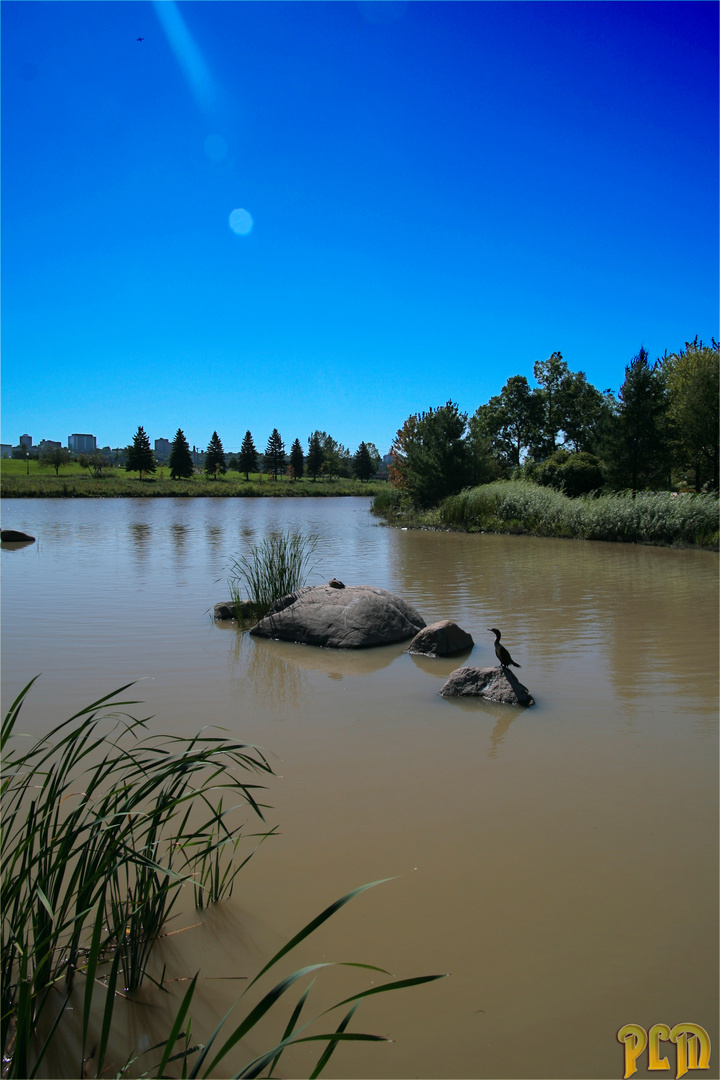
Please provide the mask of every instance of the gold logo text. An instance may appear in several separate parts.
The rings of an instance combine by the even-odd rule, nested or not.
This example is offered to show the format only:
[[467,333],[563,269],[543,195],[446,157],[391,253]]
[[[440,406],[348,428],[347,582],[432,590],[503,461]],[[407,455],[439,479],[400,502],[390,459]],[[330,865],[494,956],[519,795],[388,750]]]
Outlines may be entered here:
[[636,1061],[647,1047],[648,1053],[647,1070],[670,1070],[670,1064],[667,1056],[661,1056],[660,1042],[669,1042],[676,1045],[676,1080],[681,1080],[690,1069],[709,1069],[711,1046],[709,1036],[702,1026],[692,1023],[680,1023],[671,1028],[667,1024],[653,1024],[648,1034],[642,1026],[635,1024],[627,1024],[620,1028],[617,1038],[625,1047],[625,1071],[623,1080],[629,1080],[637,1070]]

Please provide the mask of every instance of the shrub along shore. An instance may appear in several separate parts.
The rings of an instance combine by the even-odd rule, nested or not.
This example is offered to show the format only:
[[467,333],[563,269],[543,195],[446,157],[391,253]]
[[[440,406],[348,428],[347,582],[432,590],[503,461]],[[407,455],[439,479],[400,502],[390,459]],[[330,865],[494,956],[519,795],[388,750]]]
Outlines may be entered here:
[[170,479],[169,470],[159,468],[156,474],[140,478],[138,474],[118,468],[109,469],[96,479],[76,464],[65,465],[57,475],[40,468],[36,462],[31,461],[27,472],[26,461],[2,461],[2,498],[202,497],[290,497],[375,496],[387,485],[385,481],[363,481],[345,478],[291,479],[280,475],[276,481],[270,474],[251,473],[248,481],[243,474],[229,472],[217,479],[211,479],[203,474],[197,474],[187,479]]
[[571,498],[556,490],[524,481],[496,481],[449,496],[436,507],[424,510],[413,507],[397,489],[387,486],[374,500],[372,512],[398,527],[517,534],[711,549],[718,550],[718,497],[713,494],[679,494],[667,492],[620,492]]

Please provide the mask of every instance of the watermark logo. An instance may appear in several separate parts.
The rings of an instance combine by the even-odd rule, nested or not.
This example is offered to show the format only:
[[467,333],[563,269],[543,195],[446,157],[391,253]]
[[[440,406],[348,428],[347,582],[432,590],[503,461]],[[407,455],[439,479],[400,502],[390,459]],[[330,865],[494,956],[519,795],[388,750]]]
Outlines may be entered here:
[[692,1023],[679,1023],[671,1029],[667,1024],[653,1024],[648,1034],[642,1026],[635,1024],[627,1024],[620,1028],[617,1035],[618,1040],[625,1045],[625,1071],[623,1080],[629,1080],[637,1070],[636,1061],[647,1047],[648,1053],[647,1070],[670,1070],[669,1058],[661,1055],[660,1042],[670,1042],[676,1045],[676,1080],[681,1080],[690,1069],[709,1069],[711,1046],[709,1036],[702,1026]]

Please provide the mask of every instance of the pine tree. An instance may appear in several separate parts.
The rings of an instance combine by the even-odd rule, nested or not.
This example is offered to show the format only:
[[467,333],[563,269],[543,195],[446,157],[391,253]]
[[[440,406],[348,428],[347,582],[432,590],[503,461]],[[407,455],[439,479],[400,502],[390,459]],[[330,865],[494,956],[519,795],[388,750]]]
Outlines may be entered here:
[[178,429],[172,444],[169,459],[169,465],[172,479],[183,478],[190,478],[193,474],[193,464],[188,443],[182,430]]
[[290,462],[294,479],[302,478],[304,467],[304,455],[299,440],[296,438],[292,445],[290,453]]
[[316,430],[308,440],[309,448],[307,459],[307,472],[315,481],[324,461],[324,454],[320,438],[320,433]]
[[205,460],[205,472],[207,475],[217,479],[217,475],[226,473],[227,469],[224,451],[221,441],[216,431],[214,431],[207,448]]
[[605,449],[605,455],[613,485],[620,488],[630,488],[633,492],[645,488],[662,489],[667,487],[669,471],[669,435],[667,419],[668,400],[658,363],[650,365],[647,351],[642,346],[639,353],[625,369],[625,380],[619,392],[619,406]]
[[249,479],[249,472],[257,472],[258,468],[258,453],[255,447],[251,433],[248,429],[243,440],[238,460],[239,471],[245,473],[247,482]]
[[280,435],[275,427],[268,441],[265,453],[266,464],[272,472],[274,480],[277,480],[278,473],[284,469],[285,463],[284,445]]
[[155,472],[156,468],[154,454],[147,435],[141,425],[133,439],[132,445],[127,447],[126,471],[139,471],[141,481],[143,472]]
[[366,482],[373,474],[375,470],[368,447],[365,442],[361,442],[353,458],[353,467],[356,477],[362,482]]

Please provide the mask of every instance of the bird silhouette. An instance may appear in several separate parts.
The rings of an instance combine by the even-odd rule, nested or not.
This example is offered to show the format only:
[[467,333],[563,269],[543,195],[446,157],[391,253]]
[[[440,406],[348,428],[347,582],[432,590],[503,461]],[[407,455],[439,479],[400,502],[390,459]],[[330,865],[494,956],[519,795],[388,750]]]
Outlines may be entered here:
[[513,661],[507,649],[500,643],[501,633],[499,629],[495,628],[486,628],[491,632],[495,634],[495,641],[494,645],[496,655],[502,667],[514,666],[520,669],[521,665]]
[[137,37],[136,40],[137,42],[141,42],[145,39],[142,37]]

